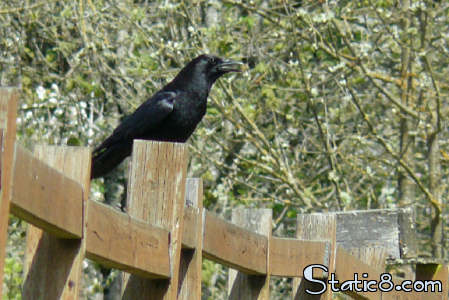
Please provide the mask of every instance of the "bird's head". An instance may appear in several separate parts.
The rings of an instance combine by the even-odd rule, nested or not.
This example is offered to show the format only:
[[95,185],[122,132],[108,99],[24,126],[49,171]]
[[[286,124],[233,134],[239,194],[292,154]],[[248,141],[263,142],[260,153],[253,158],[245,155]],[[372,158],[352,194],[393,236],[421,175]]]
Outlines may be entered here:
[[223,59],[216,56],[210,55],[201,55],[195,59],[197,67],[208,77],[208,79],[213,81],[213,82],[221,76],[227,73],[232,72],[241,72],[242,63],[230,60]]
[[235,61],[223,59],[216,56],[203,54],[197,57],[191,61],[183,68],[174,81],[178,81],[177,79],[184,81],[188,81],[192,80],[193,84],[201,86],[203,83],[207,85],[209,89],[216,80],[223,75],[230,72],[241,72],[242,63]]

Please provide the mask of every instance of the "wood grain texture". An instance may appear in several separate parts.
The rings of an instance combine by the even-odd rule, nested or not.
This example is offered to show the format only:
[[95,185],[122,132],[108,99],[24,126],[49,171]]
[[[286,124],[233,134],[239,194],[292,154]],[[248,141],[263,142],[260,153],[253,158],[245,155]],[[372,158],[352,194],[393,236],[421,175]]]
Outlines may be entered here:
[[[20,145],[16,143],[13,174],[11,212],[20,218],[45,230],[45,231],[61,238],[82,238],[83,206],[83,192],[82,185],[38,158]],[[73,166],[75,168],[82,168],[77,161]],[[63,166],[64,161],[57,162]],[[89,155],[85,150],[85,155]]]
[[270,257],[271,273],[273,276],[292,277],[302,277],[304,268],[311,264],[320,264],[328,267],[329,263],[331,247],[330,242],[324,241],[311,241],[287,238],[283,238],[273,237],[271,241]]
[[383,248],[371,247],[362,247],[358,248],[353,248],[347,252],[364,263],[375,268],[379,270],[384,270],[386,265],[387,249]]
[[270,284],[270,251],[272,227],[272,209],[234,209],[232,212],[232,222],[249,230],[258,234],[265,236],[267,240],[267,251],[264,258],[266,262],[266,266],[265,275],[250,275],[239,272],[233,269],[229,269],[228,276],[228,291],[229,299],[234,300],[244,299],[253,300],[268,300],[270,297],[269,282]]
[[203,251],[203,256],[206,258],[230,267],[247,274],[260,275],[266,274],[267,268],[267,261],[268,241],[265,236],[252,232],[244,228],[226,221],[206,211],[204,224]]
[[[337,247],[336,262],[336,267],[335,269],[336,279],[340,281],[340,282],[348,280],[354,280],[354,274],[357,273],[359,279],[362,279],[362,274],[364,273],[368,274],[365,280],[373,280],[380,281],[380,276],[383,272],[382,269],[377,269],[363,262],[352,255],[346,250],[343,247],[339,246]],[[347,294],[356,299],[363,297],[369,297],[369,299],[381,299],[382,295],[381,291],[379,289],[377,292],[363,293],[356,293],[350,292]]]
[[7,232],[10,208],[12,173],[12,166],[14,151],[14,145],[16,137],[16,121],[18,94],[17,89],[13,88],[0,88],[0,130],[1,148],[0,159],[1,165],[0,172],[1,178],[0,183],[1,187],[0,206],[0,298],[2,294],[5,254],[7,238]]
[[202,246],[203,242],[202,238],[203,224],[203,187],[202,180],[197,178],[187,178],[186,185],[185,204],[186,202],[185,212],[190,210],[190,226],[186,228],[186,213],[184,213],[184,221],[183,242],[186,236],[190,236],[191,245],[190,249],[182,249],[181,255],[179,281],[179,289],[178,300],[201,300],[202,262]]
[[184,207],[183,223],[182,245],[183,249],[194,249],[197,247],[198,239],[201,238],[202,240],[202,232],[198,233],[196,229],[200,221],[202,224],[202,214],[197,207],[189,206]]
[[150,280],[135,276],[124,276],[123,293],[123,299],[133,300],[138,299],[176,299],[178,290],[178,280],[182,238],[182,230],[187,159],[187,152],[185,144],[135,140],[133,147],[132,161],[128,189],[128,211],[131,216],[153,225],[162,227],[170,232],[169,254],[170,258],[170,280]]
[[408,209],[380,209],[376,210],[371,210],[340,212],[336,213],[337,219],[337,244],[350,251],[353,249],[359,249],[363,247],[370,248],[382,248],[386,250],[387,256],[391,259],[405,257],[411,257],[416,254],[414,238],[414,224],[412,211]]
[[[325,241],[330,243],[329,265],[328,269],[329,273],[334,272],[335,268],[336,244],[336,226],[337,226],[335,214],[301,214],[297,216],[297,230],[296,237],[299,239],[306,240]],[[321,286],[314,284],[300,278],[293,278],[293,299],[328,299],[328,300],[332,299],[332,292],[329,286],[325,293],[320,295],[310,295],[305,292],[306,289],[313,290],[320,290]],[[328,274],[324,276],[327,278]]]
[[170,278],[170,265],[168,253],[169,235],[168,231],[133,218],[126,214],[118,211],[109,206],[90,200],[88,203],[88,213],[86,229],[86,257],[100,263],[105,266],[118,269],[147,278]]
[[[24,281],[22,295],[22,299],[78,299],[81,286],[82,263],[84,258],[85,246],[84,239],[64,239],[44,232],[39,228],[30,225],[28,229],[24,269]],[[46,204],[47,210],[52,210],[56,206],[63,218],[72,218],[72,214],[81,219],[76,220],[81,224],[81,236],[83,236],[83,212],[86,208],[85,202],[89,193],[91,152],[88,147],[47,146],[37,146],[34,152],[36,157],[30,160],[30,170],[36,170],[34,181],[30,181],[29,189],[39,196],[36,200],[41,205]],[[77,188],[64,189],[69,183]],[[81,207],[81,214],[79,214],[79,207]],[[81,196],[78,188],[81,187]],[[40,161],[35,161],[37,157]],[[55,219],[59,217],[55,215]]]
[[[366,273],[367,277],[363,280],[376,280],[378,283],[381,279],[380,276],[384,273],[382,264],[378,269],[356,258],[345,249],[339,246],[337,250],[336,263],[336,277],[340,282],[340,283],[346,280],[354,280],[354,274],[358,274],[358,279],[362,279],[362,274]],[[423,293],[398,291],[394,290],[387,292],[380,291],[367,293],[363,292],[345,292],[354,299],[379,299],[398,300],[405,299],[409,300],[428,299],[444,299],[445,294],[447,294],[447,288],[445,293]],[[392,276],[392,282],[396,285],[401,284],[404,279]],[[439,278],[447,281],[448,273],[443,271],[444,275]],[[378,256],[377,254],[373,256],[374,261],[378,260]],[[424,278],[416,278],[420,280],[424,280]],[[437,279],[432,277],[427,279]],[[407,288],[411,288],[409,284]]]

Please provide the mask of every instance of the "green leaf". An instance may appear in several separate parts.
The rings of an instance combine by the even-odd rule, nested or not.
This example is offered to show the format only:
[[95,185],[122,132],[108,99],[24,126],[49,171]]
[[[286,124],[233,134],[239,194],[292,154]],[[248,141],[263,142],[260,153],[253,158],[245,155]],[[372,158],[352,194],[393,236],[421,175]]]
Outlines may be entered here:
[[75,137],[76,136],[72,136],[68,139],[67,144],[69,146],[81,146],[82,144],[79,138]]

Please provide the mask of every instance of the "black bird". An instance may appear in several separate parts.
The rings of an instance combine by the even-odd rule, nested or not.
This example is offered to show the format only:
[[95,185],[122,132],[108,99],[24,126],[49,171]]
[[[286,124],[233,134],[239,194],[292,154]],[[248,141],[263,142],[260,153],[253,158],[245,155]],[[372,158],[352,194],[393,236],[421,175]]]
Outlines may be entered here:
[[239,72],[241,63],[223,59],[210,55],[201,55],[194,59],[185,66],[174,79],[141,105],[116,128],[110,136],[93,151],[91,178],[95,178],[103,176],[109,172],[131,154],[134,139],[152,140],[174,142],[185,142],[191,135],[206,112],[208,94],[214,82],[221,76],[229,72]]

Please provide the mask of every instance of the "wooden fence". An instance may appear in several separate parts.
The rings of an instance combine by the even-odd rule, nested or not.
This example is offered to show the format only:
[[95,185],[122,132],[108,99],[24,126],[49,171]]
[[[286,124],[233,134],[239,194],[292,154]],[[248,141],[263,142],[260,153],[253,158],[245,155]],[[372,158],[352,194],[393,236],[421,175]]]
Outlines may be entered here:
[[[77,299],[81,289],[82,260],[86,258],[128,272],[123,278],[122,299],[201,299],[201,269],[203,257],[230,267],[228,291],[229,299],[269,299],[269,276],[293,277],[293,299],[331,299],[332,291],[328,288],[324,294],[312,296],[304,291],[318,288],[321,284],[303,280],[303,271],[310,264],[324,265],[328,271],[313,272],[315,278],[326,278],[332,272],[340,282],[354,279],[354,273],[367,275],[366,279],[378,280],[385,267],[385,256],[398,256],[410,246],[408,240],[401,235],[401,220],[406,212],[397,210],[300,215],[297,219],[297,239],[272,236],[272,212],[268,209],[238,209],[233,211],[231,223],[202,208],[202,180],[186,178],[187,151],[184,144],[135,141],[133,150],[127,197],[128,210],[126,214],[89,199],[90,149],[86,147],[37,146],[32,153],[15,141],[15,125],[18,94],[13,88],[2,88],[0,92],[1,191],[0,214],[0,283],[2,283],[7,232],[8,214],[12,213],[30,224],[28,231],[24,267],[23,299]],[[365,299],[447,299],[448,269],[446,265],[425,264],[416,266],[416,280],[441,280],[445,291],[437,293],[406,293],[402,291],[382,292],[367,292],[346,291],[351,297]],[[395,284],[404,280],[393,277]]]

